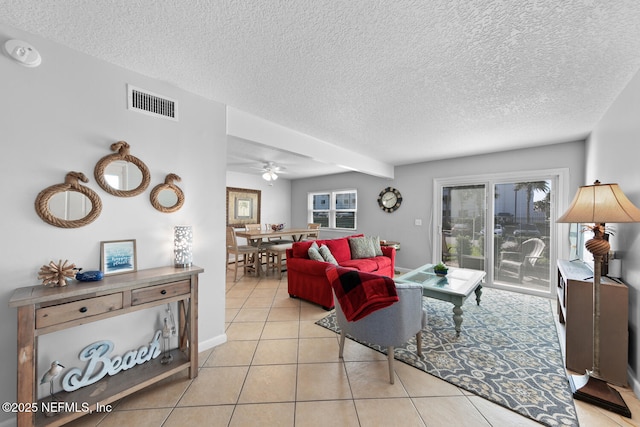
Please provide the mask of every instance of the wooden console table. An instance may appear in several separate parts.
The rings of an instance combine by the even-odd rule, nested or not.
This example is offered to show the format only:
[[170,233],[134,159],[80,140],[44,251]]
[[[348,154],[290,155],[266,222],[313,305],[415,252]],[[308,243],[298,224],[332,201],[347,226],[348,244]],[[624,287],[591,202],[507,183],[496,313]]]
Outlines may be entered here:
[[[557,260],[558,276],[557,301],[559,321],[564,327],[565,364],[568,369],[582,374],[593,366],[593,272],[584,263],[577,261]],[[600,314],[600,377],[610,383],[622,386],[627,386],[628,344],[628,286],[603,276],[601,280]]]
[[[98,282],[75,282],[63,287],[32,286],[15,289],[8,306],[17,308],[17,377],[17,403],[28,404],[37,401],[37,391],[40,378],[44,373],[37,373],[37,336],[173,302],[178,302],[178,348],[172,350],[173,361],[165,365],[160,363],[161,356],[113,376],[108,376],[97,382],[72,392],[61,391],[56,394],[57,399],[66,402],[76,402],[78,406],[87,405],[92,411],[99,405],[107,405],[187,368],[191,379],[198,375],[198,274],[204,272],[202,268],[193,266],[188,268],[161,267],[106,277]],[[39,410],[35,412],[22,411],[17,413],[17,426],[47,425],[58,426],[85,415],[89,411],[60,412],[49,418]],[[38,409],[42,408],[43,399],[38,404]]]

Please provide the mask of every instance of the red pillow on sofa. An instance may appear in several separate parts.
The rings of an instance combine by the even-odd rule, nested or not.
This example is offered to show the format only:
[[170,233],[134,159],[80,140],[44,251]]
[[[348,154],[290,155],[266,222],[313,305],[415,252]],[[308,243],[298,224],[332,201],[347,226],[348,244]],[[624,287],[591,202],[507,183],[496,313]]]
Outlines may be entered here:
[[[314,241],[303,241],[299,242],[296,242],[292,245],[293,255],[296,258],[309,258],[308,254],[308,250],[313,243]],[[315,242],[319,242],[320,241],[315,241]]]
[[334,239],[326,240],[319,244],[320,246],[323,242],[328,248],[338,263],[351,259],[351,253],[349,244],[347,238],[340,238],[338,239]]

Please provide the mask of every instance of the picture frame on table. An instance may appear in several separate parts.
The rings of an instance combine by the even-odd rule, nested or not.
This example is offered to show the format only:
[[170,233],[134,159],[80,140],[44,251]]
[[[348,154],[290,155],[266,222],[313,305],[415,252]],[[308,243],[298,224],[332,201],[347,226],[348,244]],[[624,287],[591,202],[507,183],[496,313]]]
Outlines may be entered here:
[[227,226],[237,227],[235,228],[243,227],[247,224],[260,224],[261,194],[261,190],[257,190],[231,187],[227,187],[226,199],[227,209]]
[[137,271],[136,246],[136,239],[124,240],[104,241],[100,242],[101,248],[100,268],[105,276],[133,272]]

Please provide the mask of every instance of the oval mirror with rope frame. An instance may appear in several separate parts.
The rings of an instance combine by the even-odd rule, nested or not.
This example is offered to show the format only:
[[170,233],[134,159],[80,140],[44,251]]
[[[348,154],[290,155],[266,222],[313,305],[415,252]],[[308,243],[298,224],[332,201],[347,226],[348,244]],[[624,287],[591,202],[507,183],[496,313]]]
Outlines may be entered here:
[[[100,215],[102,208],[102,203],[100,197],[91,189],[80,184],[79,181],[88,182],[88,180],[82,172],[71,172],[66,174],[64,183],[51,186],[44,189],[37,196],[35,202],[35,209],[40,218],[48,224],[63,228],[77,228],[91,223]],[[64,218],[52,212],[50,204],[52,198],[63,193],[71,193],[75,192],[79,193],[87,198],[91,204],[91,208],[89,212],[78,219],[70,219]]]
[[150,195],[150,199],[152,206],[160,212],[169,213],[179,210],[184,205],[184,194],[180,188],[173,183],[173,181],[181,181],[181,178],[175,174],[171,173],[166,176],[164,183],[158,185],[153,188]]
[[[112,144],[110,148],[117,153],[108,155],[99,160],[95,166],[94,173],[96,180],[101,188],[108,193],[120,197],[130,197],[135,196],[145,191],[150,182],[150,174],[146,164],[136,157],[130,154],[130,145],[124,141],[119,141]],[[108,172],[110,168],[114,164],[118,165],[115,169],[121,171],[114,174]],[[135,165],[134,173],[129,172],[128,164]],[[129,185],[129,180],[130,176],[135,176],[134,180],[135,184]]]

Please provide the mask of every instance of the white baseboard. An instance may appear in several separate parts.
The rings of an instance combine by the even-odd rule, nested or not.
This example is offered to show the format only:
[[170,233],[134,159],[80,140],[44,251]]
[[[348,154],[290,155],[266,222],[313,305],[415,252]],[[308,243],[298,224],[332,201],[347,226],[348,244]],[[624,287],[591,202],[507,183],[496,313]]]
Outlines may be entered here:
[[640,383],[635,377],[634,379],[633,373],[629,367],[627,369],[627,376],[629,384],[629,386],[634,393],[636,397],[640,396]]
[[200,352],[208,350],[224,343],[227,342],[227,337],[225,333],[224,333],[220,335],[198,343],[198,351]]

